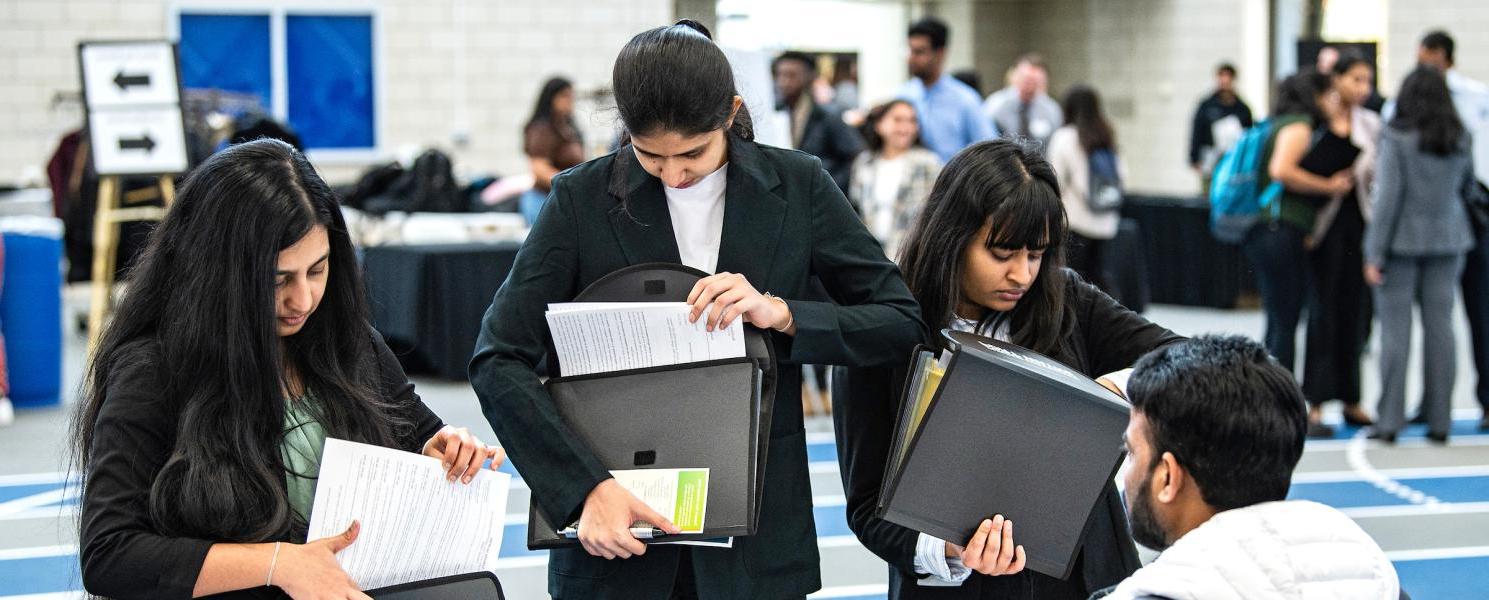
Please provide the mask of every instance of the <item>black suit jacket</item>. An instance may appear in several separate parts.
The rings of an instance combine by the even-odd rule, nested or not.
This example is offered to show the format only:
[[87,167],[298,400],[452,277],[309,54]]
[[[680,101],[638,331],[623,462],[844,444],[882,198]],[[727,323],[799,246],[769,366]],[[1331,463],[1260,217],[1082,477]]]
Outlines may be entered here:
[[[485,317],[469,374],[488,420],[532,489],[532,499],[551,523],[572,522],[592,488],[610,475],[560,418],[535,369],[550,341],[544,317],[547,303],[569,301],[593,281],[627,265],[680,260],[661,181],[643,171],[629,146],[557,175],[549,199]],[[762,146],[731,135],[718,271],[741,273],[759,290],[785,298],[795,319],[796,336],[773,335],[779,362],[854,365],[881,364],[900,359],[900,350],[923,337],[918,308],[900,276],[815,159],[804,153]],[[692,558],[701,598],[778,598],[804,595],[821,587],[801,410],[799,369],[779,368],[762,510],[757,535],[736,539],[733,549],[695,549]],[[549,590],[555,598],[666,598],[672,589],[680,557],[677,546],[651,546],[643,557],[608,562],[576,548],[551,552]],[[813,275],[824,284],[833,302],[804,301]]]
[[[166,534],[150,513],[149,502],[152,486],[175,448],[182,406],[179,400],[161,393],[168,387],[162,372],[172,366],[163,364],[157,343],[148,338],[130,342],[124,351],[127,357],[110,373],[104,401],[96,418],[90,472],[83,490],[79,555],[82,583],[89,593],[118,600],[190,598],[209,550],[216,540],[180,534]],[[369,381],[381,399],[394,405],[400,417],[414,426],[395,446],[399,449],[416,453],[444,424],[424,405],[380,335],[369,329],[369,342],[375,349],[377,381]],[[289,598],[277,587],[260,587],[211,596],[215,598]],[[305,531],[295,531],[270,541],[304,543]]]
[[844,123],[840,115],[815,103],[808,116],[798,149],[821,159],[823,168],[827,171],[841,192],[846,193],[850,181],[852,164],[857,155],[864,149],[861,135]]
[[[1011,598],[1086,598],[1092,591],[1115,584],[1140,567],[1120,499],[1113,485],[1103,494],[1089,522],[1082,551],[1070,581],[1063,581],[1026,570],[1015,576],[989,577],[975,574],[959,587],[919,587],[913,561],[919,532],[879,519],[875,515],[912,346],[906,346],[901,361],[890,369],[837,369],[833,396],[833,414],[850,527],[862,543],[890,564],[890,598],[1000,599]],[[1064,345],[1050,357],[1093,378],[1129,367],[1146,352],[1183,339],[1134,313],[1066,269],[1066,319],[1070,328]],[[961,546],[966,540],[949,540]]]

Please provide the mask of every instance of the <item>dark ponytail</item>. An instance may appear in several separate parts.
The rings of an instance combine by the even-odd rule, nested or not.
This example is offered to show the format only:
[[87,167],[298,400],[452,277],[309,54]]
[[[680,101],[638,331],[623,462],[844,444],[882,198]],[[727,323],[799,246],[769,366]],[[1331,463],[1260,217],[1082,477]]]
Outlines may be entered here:
[[[622,49],[614,63],[612,84],[618,109],[627,134],[646,135],[666,129],[689,137],[725,127],[733,110],[733,99],[738,95],[731,66],[723,53],[712,41],[710,32],[704,25],[690,19],[682,19],[673,25],[655,28],[636,35]],[[746,140],[754,139],[752,122],[747,107],[741,105],[730,128],[731,132]]]

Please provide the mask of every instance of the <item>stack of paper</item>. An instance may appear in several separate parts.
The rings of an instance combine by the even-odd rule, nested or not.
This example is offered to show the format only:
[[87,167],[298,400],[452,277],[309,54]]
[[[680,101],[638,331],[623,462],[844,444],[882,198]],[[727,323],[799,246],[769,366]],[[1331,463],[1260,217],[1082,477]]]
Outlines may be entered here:
[[736,318],[728,327],[710,332],[706,329],[706,313],[695,322],[687,322],[691,306],[683,302],[576,302],[550,304],[545,315],[552,333],[562,376],[566,377],[740,357],[746,356],[742,319]]
[[326,440],[307,536],[311,540],[344,533],[355,519],[362,525],[358,539],[336,556],[346,573],[365,590],[440,577],[495,569],[502,538],[511,475],[483,470],[468,484],[450,482],[439,459],[403,451],[331,438]]

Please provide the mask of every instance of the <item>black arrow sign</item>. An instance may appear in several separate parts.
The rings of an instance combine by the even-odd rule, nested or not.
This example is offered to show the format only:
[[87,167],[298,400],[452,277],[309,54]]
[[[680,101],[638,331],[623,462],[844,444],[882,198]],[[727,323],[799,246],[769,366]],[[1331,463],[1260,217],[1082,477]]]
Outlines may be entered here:
[[143,150],[147,153],[151,152],[155,146],[155,142],[151,139],[147,133],[138,138],[120,138],[118,141],[118,146],[121,151],[128,150]]
[[112,80],[121,91],[125,91],[132,86],[139,86],[146,87],[150,86],[151,79],[149,74],[126,74],[121,70],[116,73],[116,77]]

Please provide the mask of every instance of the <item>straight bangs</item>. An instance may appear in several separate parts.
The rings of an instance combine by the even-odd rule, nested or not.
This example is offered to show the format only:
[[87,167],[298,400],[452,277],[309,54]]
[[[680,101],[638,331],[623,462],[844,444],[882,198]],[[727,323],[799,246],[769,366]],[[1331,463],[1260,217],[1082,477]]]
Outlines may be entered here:
[[994,204],[988,219],[994,224],[985,243],[985,247],[1007,250],[1026,249],[1055,253],[1061,249],[1067,232],[1066,217],[1062,203],[1049,186],[1026,180],[1014,189],[1004,201]]

